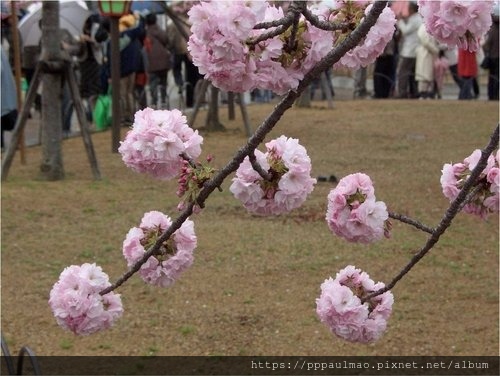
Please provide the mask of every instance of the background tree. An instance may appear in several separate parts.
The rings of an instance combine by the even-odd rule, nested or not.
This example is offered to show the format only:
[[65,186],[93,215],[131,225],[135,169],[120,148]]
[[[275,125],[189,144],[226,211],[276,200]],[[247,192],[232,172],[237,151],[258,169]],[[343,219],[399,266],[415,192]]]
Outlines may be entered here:
[[62,112],[61,108],[62,96],[62,78],[63,68],[60,44],[59,21],[59,2],[55,1],[48,2],[43,2],[41,26],[42,31],[41,46],[41,60],[46,62],[47,70],[42,79],[43,87],[42,104],[41,141],[43,150],[43,154],[40,169],[40,178],[53,181],[64,179],[64,171],[62,153]]

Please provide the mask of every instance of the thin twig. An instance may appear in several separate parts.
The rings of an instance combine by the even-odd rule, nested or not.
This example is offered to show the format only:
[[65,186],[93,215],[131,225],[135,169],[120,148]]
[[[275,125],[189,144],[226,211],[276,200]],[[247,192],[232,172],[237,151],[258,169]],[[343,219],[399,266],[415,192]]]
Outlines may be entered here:
[[430,234],[433,234],[435,230],[432,228],[418,221],[400,214],[389,212],[389,217],[396,220],[400,220],[399,221],[413,226],[420,230],[421,230]]
[[[295,5],[291,7],[294,13],[293,20],[291,27],[291,32],[290,37],[288,41],[288,50],[291,51],[295,50],[295,46],[298,28],[300,18],[301,14],[298,6],[295,6],[298,2],[295,2],[291,5]],[[306,5],[304,1],[303,5]],[[305,6],[300,7],[305,8]]]
[[255,30],[262,29],[272,29],[254,38],[249,38],[245,43],[251,46],[255,45],[265,40],[272,38],[281,34],[286,31],[286,29],[292,25],[294,18],[295,12],[289,11],[284,17],[278,20],[274,20],[269,22],[265,22],[256,24],[253,29]]
[[206,200],[213,191],[222,185],[223,181],[238,168],[245,158],[257,148],[282,117],[286,110],[292,107],[295,101],[306,87],[323,71],[330,67],[363,39],[377,20],[388,1],[377,1],[363,21],[346,39],[330,52],[307,73],[299,84],[296,90],[290,90],[248,140],[246,145],[238,150],[231,160],[210,180],[204,186],[198,195],[196,202],[190,202],[177,218],[173,221],[171,225],[132,267],[113,284],[99,293],[102,295],[107,294],[123,284],[141,268],[153,254],[158,251],[164,242],[168,240],[173,233],[178,230],[193,212],[194,204],[203,207]]
[[259,174],[263,179],[267,181],[271,181],[273,176],[269,173],[263,170],[262,166],[258,163],[255,156],[254,151],[251,151],[248,156],[251,164],[254,170],[259,173]]
[[330,31],[345,30],[352,29],[353,25],[352,23],[344,22],[332,22],[320,20],[317,16],[312,13],[309,9],[305,8],[302,12],[307,21],[308,21],[314,26],[318,28],[323,30]]
[[293,20],[290,20],[274,29],[260,35],[254,38],[252,38],[248,39],[245,43],[250,46],[255,45],[261,42],[279,35],[286,31],[287,28],[292,24]]
[[265,28],[266,29],[275,28],[256,37],[248,39],[245,43],[251,46],[255,45],[265,40],[272,38],[281,34],[285,32],[290,26],[298,24],[300,14],[306,7],[306,2],[296,1],[291,4],[287,13],[282,19],[259,23],[255,25],[253,29],[257,30]]
[[476,185],[479,177],[481,173],[487,165],[487,160],[492,153],[498,146],[499,126],[497,125],[487,146],[481,152],[481,157],[476,166],[472,171],[470,176],[465,182],[461,190],[458,195],[448,208],[445,214],[436,228],[425,244],[418,253],[414,255],[408,264],[395,276],[391,282],[384,287],[362,298],[362,303],[370,299],[392,289],[397,283],[400,280],[421,260],[438,241],[440,237],[447,229],[451,224],[452,221],[459,212],[462,206],[463,202],[467,199],[470,192]]
[[179,154],[180,157],[189,163],[189,164],[192,168],[196,168],[198,167],[195,161],[184,152],[183,152]]
[[252,28],[255,29],[267,29],[280,26],[285,24],[285,22],[291,22],[293,19],[293,13],[289,13],[284,17],[278,20],[274,20],[265,22],[258,23]]

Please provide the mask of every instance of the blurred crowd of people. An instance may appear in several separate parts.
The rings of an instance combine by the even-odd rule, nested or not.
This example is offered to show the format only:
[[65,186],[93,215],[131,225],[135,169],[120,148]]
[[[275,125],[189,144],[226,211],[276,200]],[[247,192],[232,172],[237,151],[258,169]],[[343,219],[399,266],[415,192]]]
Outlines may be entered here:
[[[153,13],[135,11],[120,17],[119,22],[120,77],[120,101],[122,116],[121,123],[125,126],[132,125],[135,111],[148,107],[159,109],[170,109],[169,92],[176,90],[177,97],[183,103],[176,103],[176,107],[192,108],[195,100],[194,90],[197,82],[202,77],[189,58],[186,39],[173,23],[164,14],[158,15]],[[91,14],[86,20],[79,36],[72,35],[64,29],[60,29],[63,58],[70,61],[76,73],[80,94],[86,110],[88,120],[92,121],[92,114],[99,96],[111,93],[111,70],[110,19],[100,15],[97,9],[91,9]],[[21,47],[21,66],[23,78],[29,88],[40,55],[41,45]],[[71,130],[71,121],[73,113],[73,102],[67,82],[62,87],[62,103],[63,135],[68,136]],[[189,36],[187,9],[182,1],[172,8]],[[10,26],[7,17],[2,24],[2,39],[10,39],[7,44],[12,45]],[[34,106],[36,111],[41,111],[41,97],[38,93]],[[169,89],[169,72],[172,72],[173,83]],[[26,13],[21,13],[17,18],[21,19]],[[6,54],[12,58],[12,49]]]
[[[444,80],[447,73],[451,75],[458,88],[458,99],[476,99],[480,96],[478,78],[481,68],[488,72],[487,95],[489,100],[498,100],[499,96],[499,38],[499,11],[497,6],[491,16],[493,22],[490,30],[484,39],[480,41],[481,47],[478,51],[474,52],[441,44],[428,34],[418,11],[417,1],[396,1],[392,5],[398,19],[395,32],[392,40],[386,47],[382,55],[377,58],[373,67],[373,98],[420,98],[424,99],[441,98]],[[353,73],[354,83],[354,98],[363,98],[369,96],[366,87],[366,67]]]
[[[172,71],[178,96],[183,100],[182,105],[188,108],[194,105],[194,88],[201,77],[197,69],[188,57],[187,42],[173,22],[167,24],[165,16],[152,13],[142,13],[135,12],[121,17],[119,21],[120,75],[120,91],[122,111],[122,124],[126,126],[131,125],[136,111],[148,107],[159,109],[170,109],[168,73]],[[110,93],[111,71],[110,20],[95,14],[88,19],[80,39],[81,50],[76,54],[80,73],[80,88],[83,98],[88,99],[90,111],[95,103],[95,98],[100,94]],[[187,25],[187,9],[179,5],[173,9],[178,17]],[[165,17],[161,26],[158,17]],[[189,26],[184,30],[189,32]]]
[[[458,99],[471,99],[479,97],[478,73],[480,67],[488,72],[488,100],[499,100],[499,27],[498,6],[492,15],[493,23],[490,31],[481,42],[482,48],[476,52],[443,46],[427,33],[418,10],[417,1],[398,1],[391,3],[398,19],[393,38],[373,65],[373,93],[369,93],[366,87],[368,67],[352,72],[354,80],[354,98],[365,98],[371,96],[375,98],[441,98],[443,85],[446,74],[450,74],[459,89]],[[171,107],[169,94],[173,88],[182,103],[176,103],[174,107],[189,108],[194,106],[196,84],[202,77],[190,59],[184,34],[189,35],[188,2],[175,2],[172,9],[182,22],[176,24],[165,16],[152,13],[131,13],[121,17],[119,21],[120,75],[120,100],[122,111],[122,125],[130,126],[135,112],[148,106],[157,109],[167,109]],[[109,94],[111,77],[110,21],[94,10],[85,22],[80,36],[76,37],[61,29],[61,47],[65,57],[71,61],[77,73],[80,91],[90,122],[98,96]],[[23,76],[29,86],[39,58],[40,45],[23,47],[21,59]],[[66,83],[63,88],[62,112],[64,134],[70,134],[73,105],[69,89]],[[269,90],[256,90],[249,94],[252,101],[268,103],[274,96]],[[9,25],[2,18],[2,39],[10,37]],[[335,95],[332,83],[332,70],[328,70],[327,75],[331,97]],[[321,87],[325,99],[324,87],[317,80],[311,89],[311,93]],[[36,110],[41,111],[41,102],[39,96],[35,102]],[[173,82],[169,89],[169,71]],[[185,28],[182,33],[177,27]]]

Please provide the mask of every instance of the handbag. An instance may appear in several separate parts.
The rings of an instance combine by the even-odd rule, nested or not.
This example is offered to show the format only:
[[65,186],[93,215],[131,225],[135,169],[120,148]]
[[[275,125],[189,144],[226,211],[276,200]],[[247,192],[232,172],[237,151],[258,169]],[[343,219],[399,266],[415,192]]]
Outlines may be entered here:
[[487,70],[491,69],[492,64],[492,60],[489,57],[485,56],[480,65],[481,68]]
[[106,94],[102,94],[98,96],[93,112],[93,118],[96,128],[96,130],[101,131],[105,130],[111,126],[112,120],[112,113],[111,96],[109,92]]
[[2,130],[12,131],[14,129],[18,116],[18,111],[15,109],[0,117],[2,118],[1,119],[1,126]]

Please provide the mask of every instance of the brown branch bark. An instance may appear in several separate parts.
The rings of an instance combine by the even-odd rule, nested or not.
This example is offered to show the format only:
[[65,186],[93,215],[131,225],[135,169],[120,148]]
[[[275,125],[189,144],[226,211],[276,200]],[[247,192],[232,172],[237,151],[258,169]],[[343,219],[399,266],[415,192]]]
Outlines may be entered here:
[[309,22],[314,26],[320,29],[329,31],[346,30],[352,28],[352,24],[344,22],[339,23],[335,23],[321,20],[308,9],[306,8],[302,13]]
[[265,180],[267,181],[271,181],[272,179],[272,175],[265,171],[264,170],[257,161],[253,150],[248,156],[253,169]]
[[275,20],[268,22],[259,23],[253,27],[255,30],[262,29],[266,29],[275,28],[267,32],[263,33],[257,37],[248,39],[246,42],[249,45],[255,45],[265,40],[272,38],[281,34],[287,30],[287,28],[291,26],[294,21],[295,17],[295,12],[288,12],[283,18],[279,20]]
[[399,221],[413,226],[420,230],[421,230],[430,234],[433,234],[435,230],[432,228],[418,221],[403,215],[391,212],[389,212],[389,217],[396,220],[400,220]]

